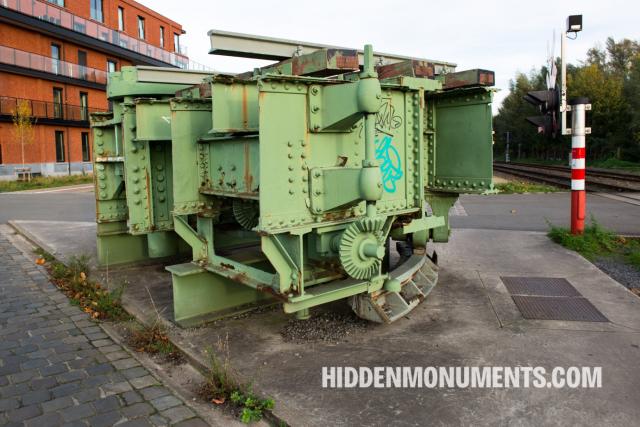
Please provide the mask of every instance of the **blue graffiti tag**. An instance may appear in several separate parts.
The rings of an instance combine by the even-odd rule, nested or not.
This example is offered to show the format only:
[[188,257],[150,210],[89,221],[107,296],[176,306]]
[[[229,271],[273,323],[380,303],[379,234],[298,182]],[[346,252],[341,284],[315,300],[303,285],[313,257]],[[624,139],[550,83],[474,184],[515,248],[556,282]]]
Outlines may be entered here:
[[392,144],[392,137],[385,135],[381,138],[383,139],[376,138],[376,159],[380,160],[381,164],[382,181],[384,190],[389,193],[394,193],[396,190],[396,183],[403,175],[400,155],[397,150]]

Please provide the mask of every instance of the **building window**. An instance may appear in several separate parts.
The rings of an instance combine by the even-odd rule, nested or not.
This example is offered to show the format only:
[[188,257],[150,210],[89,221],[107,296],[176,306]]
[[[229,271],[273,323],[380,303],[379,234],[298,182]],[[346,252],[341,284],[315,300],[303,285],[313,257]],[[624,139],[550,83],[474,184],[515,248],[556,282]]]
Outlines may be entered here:
[[141,39],[145,39],[145,19],[142,17],[138,16],[138,37]]
[[[114,60],[107,60],[107,72],[109,73],[116,72],[117,68],[117,62]],[[111,100],[108,100],[108,111],[113,111],[113,104]],[[109,74],[108,73],[107,78],[109,78]]]
[[64,136],[64,132],[62,131],[55,131],[55,138],[56,158],[56,162],[60,163],[65,161],[65,151]]
[[180,52],[180,41],[179,34],[175,33],[174,34],[174,51],[176,52]]
[[160,26],[160,47],[163,48],[164,48],[165,44],[164,40],[165,36],[164,26]]
[[86,51],[78,50],[78,59],[79,73],[79,77],[82,79],[86,79],[88,78],[87,71],[87,55]]
[[81,134],[82,150],[82,161],[85,162],[89,162],[90,160],[89,136],[89,132],[82,132]]
[[119,31],[124,31],[124,10],[122,7],[118,7],[118,27]]
[[84,92],[80,92],[80,112],[81,120],[86,121],[90,120],[89,119],[88,112],[88,93]]
[[62,7],[66,6],[64,4],[64,0],[48,0],[49,3],[52,3]]
[[2,146],[0,143],[0,164],[3,164],[2,153]]
[[53,117],[57,119],[63,119],[63,90],[60,88],[53,88]]
[[51,59],[52,73],[57,74],[59,73],[60,63],[61,49],[59,45],[55,44],[51,44]]
[[91,18],[97,21],[103,22],[103,9],[102,0],[90,0],[90,14]]

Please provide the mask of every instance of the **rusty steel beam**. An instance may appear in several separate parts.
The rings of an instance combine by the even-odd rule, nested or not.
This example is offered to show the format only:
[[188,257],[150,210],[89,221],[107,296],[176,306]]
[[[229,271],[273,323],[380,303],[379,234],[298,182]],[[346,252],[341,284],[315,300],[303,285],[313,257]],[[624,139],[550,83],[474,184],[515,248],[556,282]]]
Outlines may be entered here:
[[444,76],[444,80],[443,89],[451,89],[478,86],[495,86],[495,74],[493,71],[481,69],[473,69],[457,72],[449,73]]
[[434,64],[429,62],[416,60],[407,60],[399,62],[376,67],[379,79],[385,79],[402,76],[413,77],[433,78],[435,71]]
[[340,74],[347,72],[359,70],[358,58],[356,50],[337,49],[321,49],[310,53],[290,58],[280,62],[260,69],[261,74],[274,73],[301,76],[324,77]]

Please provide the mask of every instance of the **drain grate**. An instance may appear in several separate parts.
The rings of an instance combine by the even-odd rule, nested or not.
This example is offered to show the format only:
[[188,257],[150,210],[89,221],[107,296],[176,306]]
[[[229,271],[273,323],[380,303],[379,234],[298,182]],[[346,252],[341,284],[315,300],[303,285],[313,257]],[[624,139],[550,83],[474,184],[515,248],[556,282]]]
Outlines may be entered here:
[[607,318],[589,301],[585,298],[564,278],[526,277],[500,277],[520,312],[525,319],[546,320],[580,321],[589,322],[608,322]]
[[525,319],[548,320],[580,321],[589,322],[608,322],[608,319],[584,297],[549,297],[521,296],[513,295],[512,298],[522,315]]
[[578,297],[582,295],[565,279],[561,278],[533,277],[500,277],[511,295],[517,295],[551,296],[566,297]]

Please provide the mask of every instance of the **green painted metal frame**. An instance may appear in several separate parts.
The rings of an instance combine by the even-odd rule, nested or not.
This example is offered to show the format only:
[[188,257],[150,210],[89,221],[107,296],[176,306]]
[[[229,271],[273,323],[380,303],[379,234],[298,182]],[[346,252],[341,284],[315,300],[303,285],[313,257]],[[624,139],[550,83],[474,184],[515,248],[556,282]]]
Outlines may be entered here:
[[[354,73],[353,52],[321,50],[243,76],[211,75],[195,86],[172,83],[172,73],[166,73],[166,81],[142,82],[135,68],[126,68],[110,78],[108,93],[114,104],[113,114],[93,115],[99,262],[103,264],[135,261],[178,254],[186,247],[190,249],[192,261],[167,267],[173,278],[175,320],[184,327],[262,303],[282,302],[285,312],[307,313],[309,307],[360,294],[379,294],[393,275],[379,271],[364,281],[346,277],[337,257],[341,238],[351,223],[383,217],[382,238],[410,239],[418,250],[430,241],[447,241],[449,234],[448,212],[460,193],[480,193],[491,189],[491,90],[477,85],[460,89],[445,89],[441,80],[433,80],[430,65],[412,62],[384,68],[384,80],[379,80],[369,58],[362,73]],[[251,230],[243,230],[233,218],[233,202],[238,199],[254,202],[258,224]],[[333,73],[343,74],[340,78],[320,78]],[[433,215],[425,213],[428,202]]]

